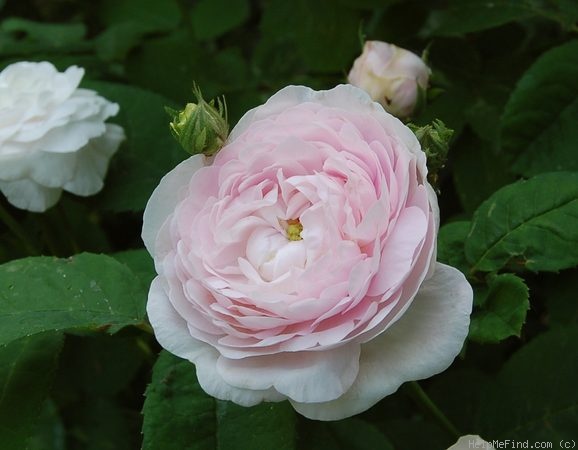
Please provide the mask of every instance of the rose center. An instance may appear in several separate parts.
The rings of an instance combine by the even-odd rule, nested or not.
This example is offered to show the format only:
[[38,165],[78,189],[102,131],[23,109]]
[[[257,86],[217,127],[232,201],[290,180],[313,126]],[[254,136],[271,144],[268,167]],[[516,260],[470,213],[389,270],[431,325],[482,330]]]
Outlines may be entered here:
[[298,219],[288,219],[287,222],[287,226],[286,231],[288,240],[295,241],[302,240],[301,233],[303,229],[302,225]]

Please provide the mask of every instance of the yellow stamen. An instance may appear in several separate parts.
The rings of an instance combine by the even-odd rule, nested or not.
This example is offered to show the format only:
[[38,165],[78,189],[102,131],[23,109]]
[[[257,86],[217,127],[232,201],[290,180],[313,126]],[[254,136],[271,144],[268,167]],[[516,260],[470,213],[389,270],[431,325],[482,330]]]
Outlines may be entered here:
[[295,241],[302,240],[301,233],[303,229],[302,225],[298,219],[288,219],[287,222],[287,238],[291,241]]

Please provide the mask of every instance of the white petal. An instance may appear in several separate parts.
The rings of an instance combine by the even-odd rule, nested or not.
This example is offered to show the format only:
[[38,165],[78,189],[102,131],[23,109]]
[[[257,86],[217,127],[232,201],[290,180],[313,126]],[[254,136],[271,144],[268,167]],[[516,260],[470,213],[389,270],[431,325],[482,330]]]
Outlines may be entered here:
[[471,287],[461,272],[449,266],[438,263],[433,277],[424,282],[412,304],[401,318],[388,330],[362,346],[359,374],[351,389],[338,399],[330,402],[322,403],[304,403],[292,402],[297,411],[309,418],[323,420],[337,420],[365,411],[384,397],[395,392],[403,382],[426,378],[445,370],[459,353],[468,332],[473,295]]
[[48,152],[60,153],[75,152],[87,144],[90,139],[102,135],[106,130],[104,122],[95,120],[87,120],[74,123],[67,123],[62,126],[49,130],[46,134],[37,141],[29,143],[32,148]]
[[219,373],[227,383],[241,388],[263,390],[273,387],[279,392],[294,400],[304,402],[318,402],[331,400],[339,397],[350,388],[358,373],[360,348],[359,344],[351,344],[327,351],[289,352],[271,355],[244,358],[235,360],[222,357],[217,361],[217,369]]
[[211,346],[192,337],[188,331],[186,322],[175,310],[167,297],[163,279],[156,276],[151,285],[147,305],[147,313],[151,324],[154,330],[157,341],[168,351],[195,364],[197,373],[197,377],[201,386],[208,394],[220,399],[233,401],[244,406],[251,406],[266,401],[280,401],[286,398],[272,389],[264,390],[250,390],[237,388],[227,384],[217,372],[216,366],[219,353]]
[[[77,153],[76,163],[74,176],[62,185],[65,190],[81,196],[87,196],[92,195],[100,191],[103,186],[103,180],[105,176],[111,156],[117,151],[120,144],[125,137],[123,129],[120,126],[112,124],[106,124],[107,131],[101,136],[91,139],[84,148]],[[50,156],[56,156],[56,154],[50,154]]]
[[61,195],[62,190],[58,188],[50,188],[42,186],[31,180],[27,179],[22,180],[8,181],[0,181],[0,190],[11,204],[18,208],[34,212],[43,212],[58,202]]
[[151,255],[154,255],[155,242],[157,234],[165,220],[171,215],[182,198],[180,193],[188,184],[193,174],[198,170],[206,165],[205,157],[202,155],[194,155],[181,163],[163,177],[158,185],[153,192],[148,202],[144,212],[143,220],[142,239],[147,249]]
[[460,450],[479,449],[494,450],[495,448],[492,444],[485,441],[476,435],[467,435],[459,438],[457,442],[446,450]]

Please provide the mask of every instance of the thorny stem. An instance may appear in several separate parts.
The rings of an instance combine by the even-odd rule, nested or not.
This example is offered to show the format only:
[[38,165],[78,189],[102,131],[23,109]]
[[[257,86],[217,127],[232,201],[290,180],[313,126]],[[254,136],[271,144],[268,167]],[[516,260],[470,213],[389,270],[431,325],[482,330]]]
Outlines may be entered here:
[[409,394],[414,400],[418,404],[431,415],[431,416],[439,425],[456,439],[457,439],[462,435],[453,424],[431,399],[416,381],[407,383],[407,387]]

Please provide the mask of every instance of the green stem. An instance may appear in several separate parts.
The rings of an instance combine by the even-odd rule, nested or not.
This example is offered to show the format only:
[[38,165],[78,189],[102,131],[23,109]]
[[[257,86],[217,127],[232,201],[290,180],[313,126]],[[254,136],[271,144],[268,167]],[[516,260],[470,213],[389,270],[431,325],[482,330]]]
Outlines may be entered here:
[[6,208],[0,203],[0,219],[7,227],[21,242],[23,246],[27,253],[31,255],[36,255],[41,254],[36,247],[30,239],[25,231],[21,226],[12,216]]
[[453,424],[437,406],[415,380],[406,384],[411,396],[414,400],[418,404],[431,415],[431,416],[439,425],[456,439],[457,439],[462,435]]

